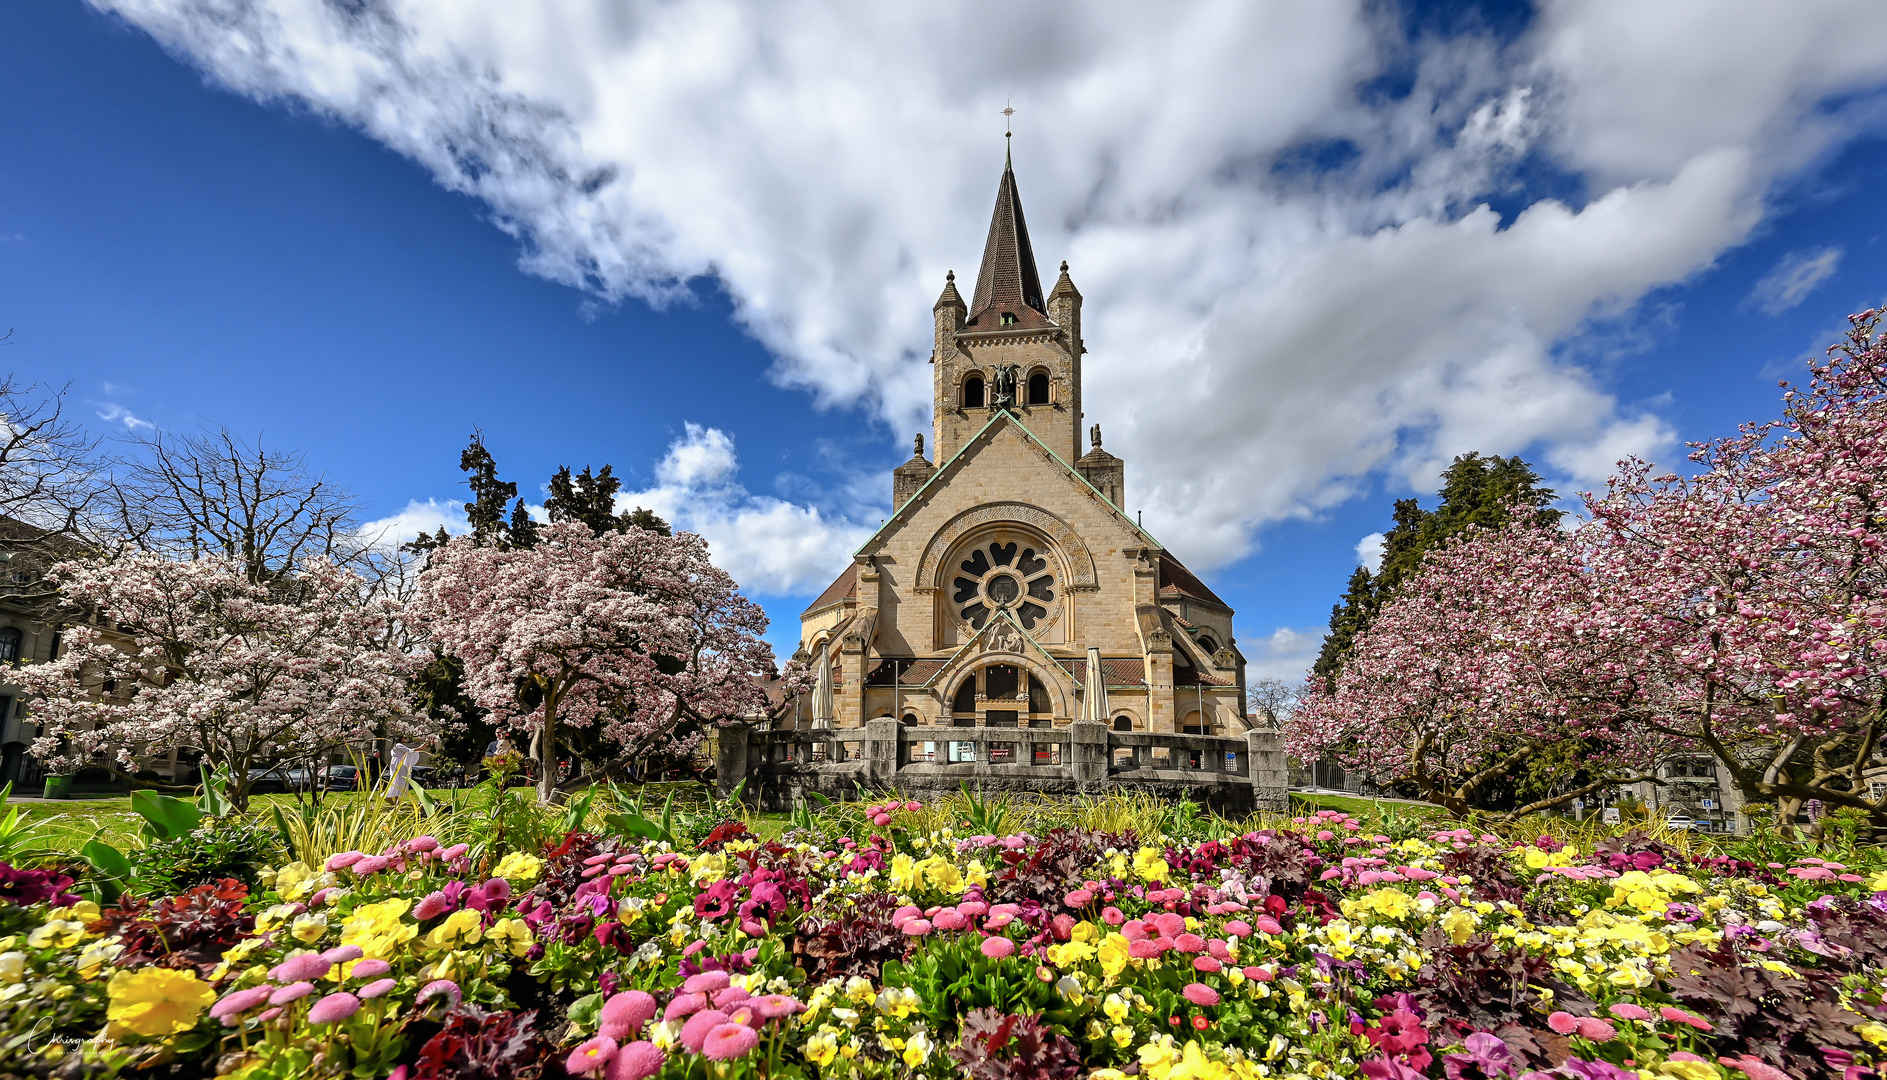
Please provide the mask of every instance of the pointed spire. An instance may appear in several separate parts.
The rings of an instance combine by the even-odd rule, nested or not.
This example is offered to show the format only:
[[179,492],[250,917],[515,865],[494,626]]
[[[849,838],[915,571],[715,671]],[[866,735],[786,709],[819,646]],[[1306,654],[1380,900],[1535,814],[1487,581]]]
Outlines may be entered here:
[[945,287],[938,300],[933,306],[933,312],[946,307],[953,307],[967,311],[967,306],[958,292],[954,283],[954,271],[948,271]]
[[966,326],[980,331],[1012,326],[1018,328],[1038,328],[1052,325],[1045,315],[1044,297],[1011,163],[1007,156]]
[[1050,295],[1051,299],[1066,296],[1071,296],[1076,299],[1080,299],[1081,295],[1069,276],[1069,266],[1065,260],[1060,263],[1060,277]]

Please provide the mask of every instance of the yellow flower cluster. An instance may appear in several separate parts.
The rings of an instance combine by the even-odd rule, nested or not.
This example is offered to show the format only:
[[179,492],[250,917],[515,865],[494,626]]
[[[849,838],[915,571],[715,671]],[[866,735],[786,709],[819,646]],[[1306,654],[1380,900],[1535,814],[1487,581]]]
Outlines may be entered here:
[[365,958],[388,960],[395,958],[404,945],[418,936],[418,927],[402,919],[412,904],[403,897],[360,906],[342,926],[341,944],[359,946]]
[[1133,869],[1138,876],[1149,882],[1158,882],[1166,880],[1170,874],[1170,867],[1163,858],[1158,848],[1142,847],[1136,853],[1133,860]]
[[[1234,1048],[1222,1048],[1214,1052],[1222,1056],[1214,1058],[1198,1040],[1190,1040],[1180,1048],[1171,1035],[1162,1035],[1139,1048],[1140,1074],[1156,1080],[1256,1080],[1267,1073]],[[1090,1074],[1090,1080],[1125,1080],[1125,1073],[1112,1069],[1099,1069]]]
[[134,971],[119,969],[109,981],[107,1019],[113,1027],[146,1037],[170,1036],[193,1028],[202,1012],[216,999],[215,991],[192,972],[150,966]]
[[893,858],[888,877],[894,889],[910,895],[927,886],[936,891],[960,895],[971,886],[987,885],[987,872],[980,861],[973,861],[962,871],[950,860],[942,856],[930,856],[920,861],[907,854],[898,854]]
[[523,852],[515,851],[506,855],[492,871],[493,876],[503,878],[515,884],[527,884],[536,880],[541,873],[543,864],[541,859]]
[[1661,870],[1649,872],[1627,871],[1612,882],[1612,893],[1605,902],[1607,907],[1628,906],[1645,913],[1662,913],[1675,897],[1693,895],[1701,891],[1703,887],[1690,878],[1683,875]]

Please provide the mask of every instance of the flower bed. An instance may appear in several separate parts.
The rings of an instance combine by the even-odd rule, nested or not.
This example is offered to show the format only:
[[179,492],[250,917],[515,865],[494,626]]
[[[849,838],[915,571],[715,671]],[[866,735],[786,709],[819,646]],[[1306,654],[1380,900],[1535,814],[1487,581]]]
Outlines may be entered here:
[[168,1076],[597,1078],[778,1076],[1155,1077],[1586,1077],[1872,1078],[1887,1052],[1887,870],[1805,856],[1783,864],[1694,855],[1631,834],[1582,852],[1549,839],[1520,845],[1458,829],[1390,836],[1331,810],[1278,827],[1186,844],[1059,828],[1039,836],[913,835],[914,803],[836,811],[778,843],[727,822],[694,847],[577,831],[548,849],[473,860],[469,849],[420,836],[385,850],[278,867],[255,892],[233,880],[99,910],[56,873],[0,869],[0,1073],[80,1078],[146,1070]]

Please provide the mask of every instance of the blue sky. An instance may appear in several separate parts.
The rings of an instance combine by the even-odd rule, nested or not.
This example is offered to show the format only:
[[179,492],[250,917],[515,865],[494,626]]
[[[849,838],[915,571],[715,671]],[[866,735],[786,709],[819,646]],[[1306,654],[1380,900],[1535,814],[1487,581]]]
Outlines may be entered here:
[[1887,64],[1856,43],[1843,4],[1752,5],[1740,20],[1709,4],[1650,25],[1627,4],[1420,8],[1198,5],[1152,35],[1115,30],[1099,7],[1040,11],[997,45],[897,12],[874,14],[840,36],[871,48],[830,54],[819,12],[713,4],[644,8],[411,0],[382,7],[376,29],[303,0],[258,2],[232,28],[207,0],[15,0],[0,9],[0,326],[16,330],[0,359],[22,378],[64,384],[98,432],[219,422],[301,450],[403,529],[437,524],[463,496],[455,459],[471,428],[482,428],[507,477],[533,489],[558,465],[612,464],[646,503],[705,533],[791,642],[798,612],[887,510],[890,476],[926,413],[928,312],[946,267],[972,277],[1000,166],[1002,102],[1017,103],[1017,173],[1044,272],[1067,257],[1088,300],[1088,414],[1127,462],[1130,508],[1238,608],[1240,642],[1263,672],[1299,671],[1366,537],[1454,452],[1524,453],[1567,490],[1598,483],[1620,452],[1678,463],[1678,445],[1776,412],[1776,383],[1887,289],[1881,96]]

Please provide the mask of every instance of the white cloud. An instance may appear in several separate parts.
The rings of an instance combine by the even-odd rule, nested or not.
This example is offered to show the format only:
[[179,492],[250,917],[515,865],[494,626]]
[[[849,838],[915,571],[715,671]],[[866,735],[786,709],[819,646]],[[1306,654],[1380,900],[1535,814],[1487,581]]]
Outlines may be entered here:
[[1755,284],[1749,297],[1765,314],[1776,315],[1800,304],[1810,292],[1835,273],[1843,254],[1839,247],[1823,247],[1814,249],[1792,252],[1784,256],[1772,270]]
[[746,592],[765,595],[788,595],[820,589],[841,571],[870,530],[840,517],[830,517],[818,508],[750,493],[734,480],[739,467],[732,438],[718,429],[687,422],[683,436],[675,440],[656,469],[658,484],[647,490],[618,494],[618,511],[643,506],[680,529],[700,533],[709,541],[712,561],[731,574]]
[[657,474],[663,485],[685,488],[721,484],[737,470],[737,462],[732,438],[717,429],[707,428],[690,422],[685,425],[685,437],[671,444],[670,451],[658,465]]
[[150,421],[137,416],[124,406],[114,403],[93,403],[97,406],[96,415],[108,424],[123,424],[126,429],[133,432],[143,429],[155,429],[155,425]]
[[391,548],[414,541],[421,533],[432,535],[442,528],[452,535],[467,533],[469,528],[462,503],[429,499],[424,501],[410,500],[404,508],[395,514],[365,523],[360,530],[360,536],[373,546]]
[[1380,571],[1385,551],[1385,533],[1373,532],[1361,538],[1354,547],[1358,565],[1369,570],[1372,574]]
[[1277,678],[1294,685],[1306,677],[1320,650],[1328,627],[1299,628],[1279,627],[1264,637],[1254,640],[1240,639],[1239,644],[1247,659],[1247,683],[1264,678]]
[[[609,298],[674,299],[694,275],[718,276],[744,325],[778,355],[775,377],[825,403],[863,402],[902,433],[928,417],[930,305],[948,267],[973,278],[996,178],[998,110],[1016,100],[1018,175],[1044,270],[1066,256],[1087,299],[1087,419],[1105,424],[1148,525],[1200,568],[1242,555],[1263,523],[1324,511],[1384,474],[1423,490],[1458,452],[1537,453],[1584,481],[1620,450],[1668,446],[1671,428],[1654,414],[1629,414],[1567,348],[1598,317],[1618,321],[1648,292],[1691,277],[1751,234],[1773,184],[1876,121],[1887,58],[1864,32],[1873,6],[1861,1],[1552,0],[1523,40],[1404,42],[1374,4],[1211,1],[1166,7],[1155,21],[1134,5],[876,5],[477,0],[92,0],[138,24],[242,93],[301,101],[358,126],[483,202],[522,243],[526,269]],[[764,581],[803,581],[812,572],[790,538],[835,527],[798,507],[739,501],[701,510]],[[1530,161],[1564,171],[1593,195],[1579,208],[1540,200],[1506,223],[1480,203],[1515,191],[1517,166]],[[732,446],[688,445],[659,490],[731,490]],[[1341,170],[1283,169],[1299,147],[1343,143],[1353,150]],[[1356,89],[1407,60],[1416,74],[1406,97],[1365,97]],[[739,547],[740,521],[783,538],[769,549]]]

